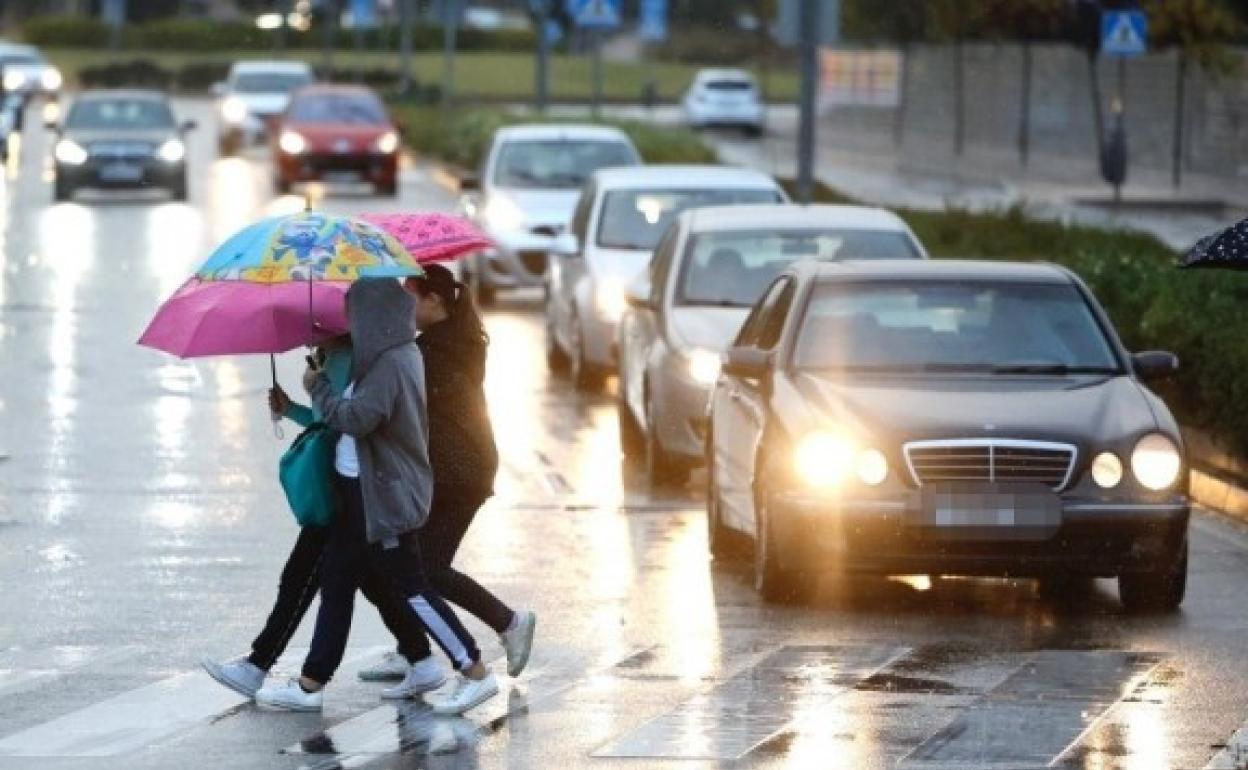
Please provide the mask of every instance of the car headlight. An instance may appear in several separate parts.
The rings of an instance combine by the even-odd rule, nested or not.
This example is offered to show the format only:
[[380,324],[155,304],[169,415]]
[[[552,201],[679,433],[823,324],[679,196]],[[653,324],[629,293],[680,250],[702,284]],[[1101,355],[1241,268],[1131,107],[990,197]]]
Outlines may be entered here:
[[26,83],[26,77],[24,73],[14,71],[5,73],[3,79],[4,89],[7,91],[16,91],[22,89]]
[[595,305],[601,316],[609,321],[618,322],[623,315],[627,307],[627,298],[625,288],[621,282],[610,279],[597,281],[595,289]]
[[688,367],[687,371],[691,379],[700,385],[707,387],[713,386],[717,380],[720,372],[721,362],[721,356],[711,350],[700,348],[696,348],[688,352],[687,357]]
[[808,434],[799,441],[795,449],[794,466],[800,478],[811,487],[830,488],[840,485],[852,475],[865,485],[874,486],[881,484],[888,477],[888,463],[883,453],[876,449],[859,447],[847,437],[833,432],[820,430]]
[[508,198],[500,196],[491,196],[485,206],[482,214],[488,228],[502,231],[519,229],[524,221],[523,212]]
[[59,163],[76,166],[81,165],[87,161],[89,157],[88,151],[79,144],[69,139],[62,139],[56,145],[54,151],[54,157]]
[[284,131],[279,138],[279,147],[282,152],[291,155],[298,155],[305,151],[307,143],[304,137],[297,133],[292,131]]
[[1113,489],[1122,481],[1124,469],[1121,461],[1113,452],[1102,452],[1094,458],[1091,468],[1091,475],[1095,483],[1103,489]]
[[40,83],[43,89],[47,91],[55,91],[60,89],[63,83],[63,78],[61,74],[57,69],[49,67],[43,71],[40,77]]
[[224,120],[230,123],[236,124],[241,123],[246,119],[248,112],[247,107],[243,100],[235,96],[230,96],[223,101],[221,107],[221,113]]
[[378,152],[384,154],[391,154],[397,151],[399,144],[399,137],[394,131],[389,131],[378,138],[374,146]]
[[172,164],[180,162],[186,157],[186,148],[184,142],[178,139],[169,139],[160,146],[157,151],[157,155],[161,161]]
[[1145,436],[1137,443],[1131,458],[1132,471],[1139,483],[1150,490],[1159,491],[1169,488],[1177,481],[1182,465],[1182,458],[1178,449],[1174,442],[1166,436],[1158,433],[1153,433]]

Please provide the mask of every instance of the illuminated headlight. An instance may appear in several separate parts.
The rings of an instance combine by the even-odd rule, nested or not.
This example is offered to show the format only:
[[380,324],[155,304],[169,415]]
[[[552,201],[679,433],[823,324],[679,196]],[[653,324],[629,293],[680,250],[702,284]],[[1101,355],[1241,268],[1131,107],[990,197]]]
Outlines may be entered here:
[[26,74],[14,71],[5,73],[3,79],[4,87],[6,91],[16,91],[22,89],[26,83]]
[[221,113],[224,120],[233,124],[238,124],[244,122],[248,113],[247,106],[242,100],[237,97],[232,96],[227,98],[222,102],[221,109]]
[[618,321],[623,315],[627,307],[627,299],[625,287],[620,282],[610,279],[597,282],[595,293],[595,304],[601,316],[606,319],[613,322]]
[[1095,483],[1103,489],[1111,489],[1117,487],[1123,478],[1124,470],[1121,460],[1112,452],[1103,452],[1094,458],[1091,468],[1091,475]]
[[81,165],[87,161],[89,157],[87,150],[77,143],[68,139],[63,139],[56,144],[54,151],[55,159],[60,163],[74,166]]
[[279,138],[279,147],[282,152],[291,155],[298,155],[305,151],[307,144],[306,140],[298,133],[291,131],[284,131]]
[[377,139],[375,145],[376,149],[379,153],[386,154],[391,154],[397,151],[399,144],[399,136],[394,132],[387,132]]
[[720,372],[721,357],[714,352],[706,349],[697,348],[692,350],[687,354],[688,364],[688,373],[691,379],[700,385],[707,387],[713,386],[717,380]]
[[55,91],[60,89],[63,83],[63,78],[60,72],[54,68],[49,67],[42,72],[40,78],[41,87],[46,91]]
[[157,155],[160,160],[170,164],[177,163],[183,160],[186,155],[186,149],[185,145],[181,140],[175,139],[170,139],[161,145],[157,151]]
[[1139,483],[1150,490],[1159,491],[1171,487],[1178,479],[1182,464],[1182,459],[1178,449],[1172,440],[1162,434],[1154,433],[1145,436],[1138,442],[1132,454],[1131,461],[1132,471]]
[[513,202],[504,197],[495,196],[490,198],[483,209],[483,217],[487,226],[491,229],[500,231],[513,230],[520,228],[524,221],[523,213]]
[[811,487],[830,488],[840,485],[852,476],[868,486],[880,485],[888,477],[888,461],[878,449],[858,447],[847,437],[826,431],[816,431],[805,436],[796,446],[794,461],[798,476]]

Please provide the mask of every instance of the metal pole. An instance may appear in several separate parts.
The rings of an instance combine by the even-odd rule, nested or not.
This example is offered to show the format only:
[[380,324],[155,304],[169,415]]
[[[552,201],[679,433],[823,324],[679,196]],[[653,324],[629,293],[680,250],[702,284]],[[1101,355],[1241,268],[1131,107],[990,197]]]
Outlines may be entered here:
[[454,71],[457,36],[457,28],[459,20],[459,0],[443,0],[443,21],[444,41],[442,100],[444,104],[448,104],[452,98],[454,83]]
[[1030,149],[1031,95],[1033,82],[1033,64],[1032,47],[1030,43],[1025,41],[1022,45],[1022,81],[1020,115],[1018,142],[1019,154],[1021,163],[1024,168],[1028,166]]
[[1177,189],[1181,186],[1182,175],[1184,127],[1185,115],[1187,59],[1186,55],[1181,49],[1178,53],[1176,80],[1176,93],[1175,116],[1172,153],[1172,186]]
[[541,114],[547,110],[549,96],[548,87],[549,43],[547,32],[547,28],[549,21],[549,0],[537,0],[537,33],[538,37],[535,64],[535,110]]
[[400,28],[399,42],[400,56],[400,92],[405,95],[410,94],[414,83],[413,72],[413,27],[414,19],[413,4],[417,0],[398,0]]
[[797,197],[801,203],[809,203],[813,200],[814,184],[816,99],[819,74],[818,57],[819,0],[801,0],[800,17],[801,76],[800,91],[800,117],[797,153]]
[[334,63],[333,59],[336,27],[335,22],[336,0],[325,0],[323,13],[324,19],[322,61],[322,66],[326,73],[326,79],[333,79]]
[[602,34],[599,29],[595,28],[590,32],[592,48],[592,72],[593,88],[591,110],[592,116],[595,120],[599,119],[603,92],[602,41]]
[[893,142],[895,147],[901,147],[904,141],[904,134],[908,99],[907,94],[910,77],[910,59],[912,47],[908,42],[903,42],[900,49],[900,66],[898,103],[894,111],[893,132]]
[[284,53],[287,47],[287,31],[290,9],[291,0],[279,0],[278,6],[278,10],[280,18],[275,37],[275,48],[280,53]]
[[964,108],[965,96],[964,57],[963,42],[960,33],[953,47],[954,63],[953,83],[954,91],[954,144],[953,151],[955,156],[959,157],[963,154],[965,142],[965,112]]

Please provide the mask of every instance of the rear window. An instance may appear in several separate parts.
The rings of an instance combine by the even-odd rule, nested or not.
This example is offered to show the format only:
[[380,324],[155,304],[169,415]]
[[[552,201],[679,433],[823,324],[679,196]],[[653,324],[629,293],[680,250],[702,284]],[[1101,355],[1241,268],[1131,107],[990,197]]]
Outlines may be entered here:
[[381,124],[386,122],[386,115],[383,105],[376,97],[365,95],[316,94],[299,97],[291,104],[289,116],[294,121],[312,123],[360,124]]
[[312,82],[312,78],[307,73],[271,73],[255,72],[253,73],[242,73],[235,76],[232,85],[234,91],[241,93],[288,93]]
[[743,92],[753,90],[754,85],[751,81],[735,80],[713,80],[705,82],[705,86],[708,90],[726,92]]

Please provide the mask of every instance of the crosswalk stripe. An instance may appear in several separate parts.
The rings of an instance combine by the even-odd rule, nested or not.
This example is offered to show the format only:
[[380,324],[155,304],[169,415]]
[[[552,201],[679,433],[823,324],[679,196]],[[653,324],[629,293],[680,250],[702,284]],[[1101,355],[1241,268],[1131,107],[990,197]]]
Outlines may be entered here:
[[135,653],[137,648],[123,647],[104,650],[91,646],[59,646],[45,649],[0,654],[0,695],[10,695],[26,690],[44,681],[77,671],[89,665],[98,665],[115,661]]
[[1034,653],[1021,667],[902,759],[898,766],[902,770],[963,770],[968,767],[1019,770],[1050,767],[1081,742],[1089,732],[1129,691],[1162,661],[1160,656],[1149,653],[1103,650],[1051,650]]
[[[203,672],[197,670],[177,675],[131,690],[0,739],[0,756],[49,757],[107,757],[133,751],[237,708],[251,700],[220,685]],[[382,654],[388,647],[370,647],[351,650],[343,664]],[[286,668],[306,654],[306,649],[288,651],[274,668]]]
[[626,758],[739,760],[784,730],[793,720],[798,707],[808,710],[833,700],[909,652],[908,648],[877,646],[800,646],[784,646],[750,667],[709,690],[691,698],[672,711],[655,718],[594,752],[595,757]]

